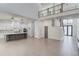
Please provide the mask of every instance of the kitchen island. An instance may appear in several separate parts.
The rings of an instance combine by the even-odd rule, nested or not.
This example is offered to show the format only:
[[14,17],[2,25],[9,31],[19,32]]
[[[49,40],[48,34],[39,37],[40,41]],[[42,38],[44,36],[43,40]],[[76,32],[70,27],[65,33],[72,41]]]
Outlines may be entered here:
[[6,41],[18,40],[27,38],[27,33],[13,33],[11,34],[7,34],[6,37]]

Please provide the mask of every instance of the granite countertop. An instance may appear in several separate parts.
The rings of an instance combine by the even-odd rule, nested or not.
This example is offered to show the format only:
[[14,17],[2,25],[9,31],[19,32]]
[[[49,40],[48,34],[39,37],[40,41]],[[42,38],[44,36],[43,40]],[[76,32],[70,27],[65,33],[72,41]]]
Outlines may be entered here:
[[[8,33],[5,35],[17,34],[23,34],[25,32],[20,32],[22,33]],[[25,33],[27,33],[26,31]]]

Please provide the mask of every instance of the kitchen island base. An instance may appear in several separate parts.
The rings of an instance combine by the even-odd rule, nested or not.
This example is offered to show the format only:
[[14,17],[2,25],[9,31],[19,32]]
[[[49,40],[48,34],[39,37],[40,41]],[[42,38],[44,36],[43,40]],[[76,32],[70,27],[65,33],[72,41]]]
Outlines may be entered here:
[[6,41],[18,40],[27,38],[27,33],[19,33],[17,34],[10,34],[6,35]]

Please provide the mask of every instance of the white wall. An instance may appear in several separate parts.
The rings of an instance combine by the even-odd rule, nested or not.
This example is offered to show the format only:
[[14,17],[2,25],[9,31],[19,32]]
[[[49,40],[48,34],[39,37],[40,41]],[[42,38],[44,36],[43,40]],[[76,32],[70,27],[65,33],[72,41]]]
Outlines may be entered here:
[[40,29],[39,25],[40,26],[38,21],[35,21],[35,35],[34,33],[35,37],[36,38],[40,38],[39,29],[40,31],[39,27]]
[[73,9],[78,8],[79,8],[79,3],[65,3],[64,7],[63,8],[64,11]]
[[38,38],[44,38],[44,26],[48,26],[48,38],[51,39],[55,39],[60,40],[63,36],[63,28],[59,27],[53,27],[52,24],[52,20],[47,20],[43,21],[36,21],[35,26],[35,37]]
[[34,22],[31,22],[27,24],[27,32],[28,30],[27,34],[28,32],[28,37],[34,37]]
[[75,20],[78,22],[76,22],[77,24],[77,37],[79,41],[79,18]]

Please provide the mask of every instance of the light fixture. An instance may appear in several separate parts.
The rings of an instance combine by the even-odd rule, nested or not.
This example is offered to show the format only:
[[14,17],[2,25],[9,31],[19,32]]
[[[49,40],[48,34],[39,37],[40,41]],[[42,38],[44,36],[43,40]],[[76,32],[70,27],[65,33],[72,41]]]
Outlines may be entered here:
[[11,19],[14,19],[14,17],[11,17]]
[[21,20],[21,24],[23,24],[24,23],[22,18]]

